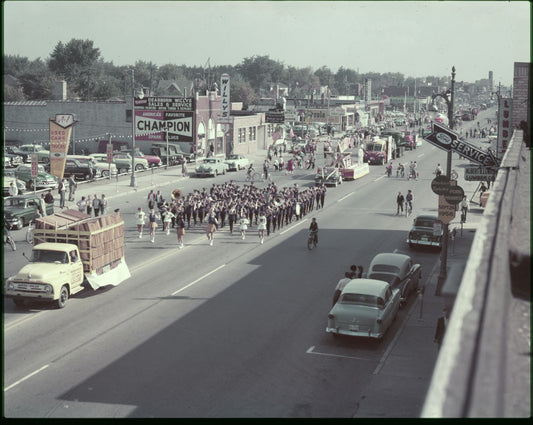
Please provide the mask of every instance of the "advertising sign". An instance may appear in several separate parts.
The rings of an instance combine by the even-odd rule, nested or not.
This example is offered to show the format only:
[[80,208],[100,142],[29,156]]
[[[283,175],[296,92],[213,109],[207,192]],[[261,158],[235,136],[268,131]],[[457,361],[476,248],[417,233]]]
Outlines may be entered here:
[[75,121],[73,114],[58,114],[56,117],[49,120],[50,157],[50,174],[62,179],[64,174],[65,163],[68,150],[72,127]]
[[31,155],[31,177],[36,178],[38,175],[38,154],[34,153],[32,154]]
[[438,206],[438,219],[442,222],[446,224],[450,223],[455,217],[456,209],[455,205],[448,203],[443,195],[439,195]]
[[465,172],[464,177],[465,181],[480,181],[491,182],[495,181],[497,170],[483,167],[474,165],[465,168]]
[[284,112],[265,112],[265,121],[268,123],[284,123],[285,121]]
[[141,110],[135,110],[135,139],[146,141],[165,141],[165,132],[168,132],[168,142],[193,142],[193,119],[194,113],[191,111],[185,111],[179,112],[175,111]]
[[486,167],[499,166],[499,160],[490,151],[486,152],[473,145],[459,139],[459,135],[456,133],[440,124],[433,122],[432,125],[432,133],[424,137],[425,140],[443,150],[455,152],[474,162]]
[[508,146],[510,140],[512,135],[511,126],[512,99],[508,98],[499,98],[498,121],[498,134],[496,148],[496,155],[499,159],[503,158]]
[[221,113],[218,119],[218,123],[231,123],[230,110],[230,76],[227,74],[221,74],[221,88],[220,92],[221,96]]

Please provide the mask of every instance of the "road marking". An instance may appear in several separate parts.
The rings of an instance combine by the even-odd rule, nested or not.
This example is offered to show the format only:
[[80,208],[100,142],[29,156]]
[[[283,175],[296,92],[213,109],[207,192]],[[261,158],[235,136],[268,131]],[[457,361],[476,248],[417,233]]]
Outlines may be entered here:
[[326,356],[333,357],[345,358],[359,360],[370,360],[366,358],[365,358],[350,356],[339,355],[326,353],[315,352],[313,351],[315,347],[316,346],[311,346],[306,352],[306,353],[311,354]]
[[4,328],[4,331],[8,331],[21,324],[34,318],[38,315],[45,313],[45,311],[40,311],[32,315],[29,315],[20,319],[16,320],[8,325]]
[[350,192],[352,193],[349,193],[336,201],[338,203],[342,201],[348,197],[352,195],[353,195],[354,192]]
[[421,154],[417,156],[419,158],[425,155],[424,153]]
[[298,223],[297,223],[289,228],[283,231],[278,234],[282,235],[290,231],[300,225],[304,223],[303,222],[307,221],[307,219],[303,219]]
[[48,364],[31,373],[25,377],[17,381],[4,389],[4,393],[5,392],[9,390],[19,384],[33,376],[37,374],[43,370],[49,367],[49,365]]
[[372,181],[375,181],[373,182],[378,181],[386,177],[384,174],[383,176],[381,176],[378,178]]
[[226,264],[222,264],[222,265],[216,268],[210,272],[204,275],[192,282],[180,289],[176,291],[171,294],[173,296],[179,293],[197,283],[203,279],[216,272],[222,268],[226,266]]

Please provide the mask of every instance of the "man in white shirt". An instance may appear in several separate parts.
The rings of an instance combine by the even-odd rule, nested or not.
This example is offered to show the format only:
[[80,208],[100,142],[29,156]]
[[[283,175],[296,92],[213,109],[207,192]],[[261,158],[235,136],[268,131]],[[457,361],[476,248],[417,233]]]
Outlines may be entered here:
[[340,280],[338,282],[334,293],[332,305],[335,305],[339,298],[342,291],[346,285],[346,284],[352,280],[350,277],[350,273],[346,271],[345,276],[345,277]]
[[18,189],[14,182],[11,182],[10,184],[9,191],[9,195],[12,196],[17,196],[18,194]]

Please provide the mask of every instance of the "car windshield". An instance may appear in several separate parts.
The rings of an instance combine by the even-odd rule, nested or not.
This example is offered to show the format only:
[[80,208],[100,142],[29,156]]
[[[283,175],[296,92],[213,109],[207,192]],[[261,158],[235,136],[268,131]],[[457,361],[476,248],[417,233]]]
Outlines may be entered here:
[[367,145],[367,151],[374,151],[378,152],[382,151],[382,146],[384,145],[378,144],[372,144],[372,143]]
[[203,162],[207,164],[207,163],[212,164],[216,163],[217,161],[214,159],[205,159]]
[[67,253],[62,251],[38,250],[33,250],[33,254],[32,261],[35,262],[53,263],[57,262],[62,263],[68,263]]
[[4,208],[7,207],[24,207],[25,205],[25,201],[24,199],[16,198],[6,198],[4,201]]
[[435,220],[434,219],[422,218],[417,218],[415,221],[414,225],[417,227],[433,227],[434,222]]
[[393,265],[385,264],[375,264],[372,268],[372,272],[376,272],[378,271],[392,273],[399,273],[400,269],[399,267]]
[[238,155],[232,154],[230,155],[228,155],[227,159],[232,160],[239,159]]
[[373,295],[363,294],[346,293],[342,296],[341,303],[344,304],[360,305],[363,306],[378,307],[378,297]]
[[[18,167],[20,168],[16,169],[23,172],[30,172],[31,174],[31,166],[23,165],[21,166]],[[38,165],[38,172],[43,173],[45,172],[44,166],[42,165]]]

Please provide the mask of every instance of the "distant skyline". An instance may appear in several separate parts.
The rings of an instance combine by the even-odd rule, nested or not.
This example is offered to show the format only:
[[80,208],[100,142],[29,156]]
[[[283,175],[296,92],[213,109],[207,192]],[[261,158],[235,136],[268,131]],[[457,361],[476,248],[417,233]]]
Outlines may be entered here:
[[59,41],[66,43],[72,39],[90,39],[100,51],[101,58],[118,66],[131,65],[138,61],[152,62],[158,66],[167,64],[203,66],[209,61],[211,66],[238,65],[244,58],[265,55],[288,66],[319,68],[326,65],[335,73],[340,67],[367,72],[400,72],[406,77],[450,76],[452,66],[456,66],[456,80],[471,82],[488,78],[489,71],[494,71],[494,84],[512,85],[514,62],[530,62],[531,23],[530,3],[526,1],[376,1],[166,1],[30,1],[8,0],[3,3],[3,50],[6,54],[46,60]]

